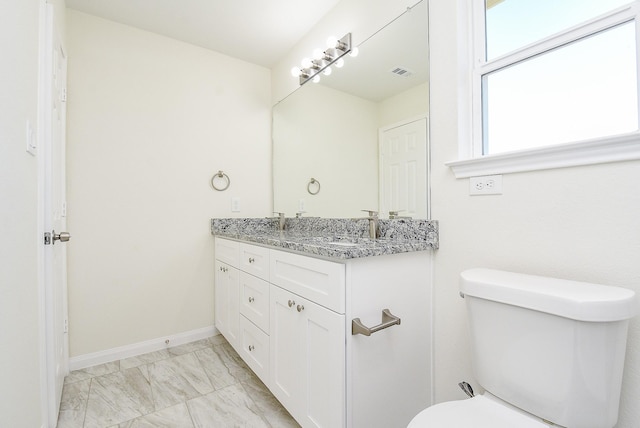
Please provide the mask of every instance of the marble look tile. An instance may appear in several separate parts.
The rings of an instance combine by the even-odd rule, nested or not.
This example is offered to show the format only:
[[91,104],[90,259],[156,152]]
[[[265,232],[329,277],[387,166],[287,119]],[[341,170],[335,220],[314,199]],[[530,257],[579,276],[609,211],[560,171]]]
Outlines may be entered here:
[[132,357],[120,360],[120,369],[123,370],[143,365],[152,363],[169,358],[172,356],[166,349],[163,349],[158,351],[148,353]]
[[184,402],[179,404],[154,413],[119,424],[116,428],[195,428],[186,405]]
[[75,382],[64,385],[60,405],[57,428],[81,428],[83,427],[87,403],[91,381],[91,379]]
[[118,361],[115,361],[99,365],[77,370],[74,371],[65,377],[64,383],[66,384],[89,379],[107,374],[116,372],[120,370],[120,366]]
[[236,383],[249,380],[255,376],[245,363],[241,359],[232,347],[228,343],[211,347],[196,352],[195,354],[200,361],[208,377],[215,389],[220,389]]
[[219,345],[223,344],[228,343],[222,334],[218,334],[218,335],[210,337],[209,340],[211,345]]
[[188,343],[169,348],[166,350],[173,356],[182,355],[196,351],[211,346],[211,342],[210,342],[209,338],[204,339]]
[[270,428],[266,421],[261,417],[259,410],[246,392],[240,385],[236,384],[222,389],[198,398],[187,401],[188,407],[196,428],[205,428],[218,427],[233,428],[237,427],[266,428]]
[[149,374],[156,409],[161,409],[213,391],[214,389],[200,363],[194,354],[190,353],[153,363],[149,365]]
[[272,394],[268,389],[255,375],[252,379],[241,383],[244,389],[252,399],[264,417],[272,427],[283,428],[300,428],[300,426],[276,398]]
[[91,427],[104,427],[120,423],[153,412],[154,408],[150,385],[138,368],[134,368],[94,378],[91,383],[84,426]]

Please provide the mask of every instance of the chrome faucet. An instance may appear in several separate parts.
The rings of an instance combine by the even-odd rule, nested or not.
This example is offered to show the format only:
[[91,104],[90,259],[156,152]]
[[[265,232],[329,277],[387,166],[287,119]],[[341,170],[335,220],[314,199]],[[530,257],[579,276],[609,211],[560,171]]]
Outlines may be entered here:
[[369,220],[369,238],[372,239],[377,239],[379,236],[379,228],[378,219],[379,221],[378,213],[377,211],[369,210],[363,210],[361,211],[368,212],[369,216],[367,219]]
[[281,212],[273,212],[279,216],[275,218],[279,219],[278,220],[278,230],[283,231],[285,228],[285,213]]

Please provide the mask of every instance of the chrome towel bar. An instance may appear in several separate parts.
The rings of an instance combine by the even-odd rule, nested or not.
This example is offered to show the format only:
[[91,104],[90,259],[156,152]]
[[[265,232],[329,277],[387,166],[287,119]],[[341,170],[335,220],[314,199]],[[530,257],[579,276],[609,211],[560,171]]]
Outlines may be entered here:
[[352,320],[352,335],[362,334],[366,336],[370,336],[371,334],[395,325],[401,325],[401,320],[399,317],[395,316],[387,309],[382,309],[382,319],[381,324],[372,327],[368,327],[362,324],[360,318],[356,318]]

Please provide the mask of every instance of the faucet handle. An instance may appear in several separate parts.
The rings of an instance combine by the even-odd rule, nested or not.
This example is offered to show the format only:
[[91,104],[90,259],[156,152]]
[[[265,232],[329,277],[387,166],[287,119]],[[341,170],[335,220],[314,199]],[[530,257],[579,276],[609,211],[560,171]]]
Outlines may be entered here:
[[283,212],[273,212],[273,213],[278,215],[278,217],[283,218],[285,217],[285,213]]
[[369,214],[369,217],[373,218],[377,218],[379,213],[377,211],[373,210],[360,210]]
[[389,217],[390,219],[394,219],[394,218],[398,217],[398,216],[400,212],[404,212],[406,210],[390,210],[389,213]]
[[304,213],[306,213],[306,211],[299,211],[297,212],[296,213],[296,218],[302,218]]

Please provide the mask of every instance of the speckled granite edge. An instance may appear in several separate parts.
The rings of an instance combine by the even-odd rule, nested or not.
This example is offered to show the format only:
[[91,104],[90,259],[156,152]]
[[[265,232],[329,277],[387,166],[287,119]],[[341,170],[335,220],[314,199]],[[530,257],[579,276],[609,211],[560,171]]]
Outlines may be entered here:
[[213,218],[211,222],[211,233],[214,235],[322,257],[342,259],[348,259],[438,249],[438,220],[397,219],[391,220],[379,220],[380,239],[374,240],[368,239],[368,219],[303,218],[286,218],[285,231],[278,231],[278,219],[262,218],[231,218],[219,219]]

